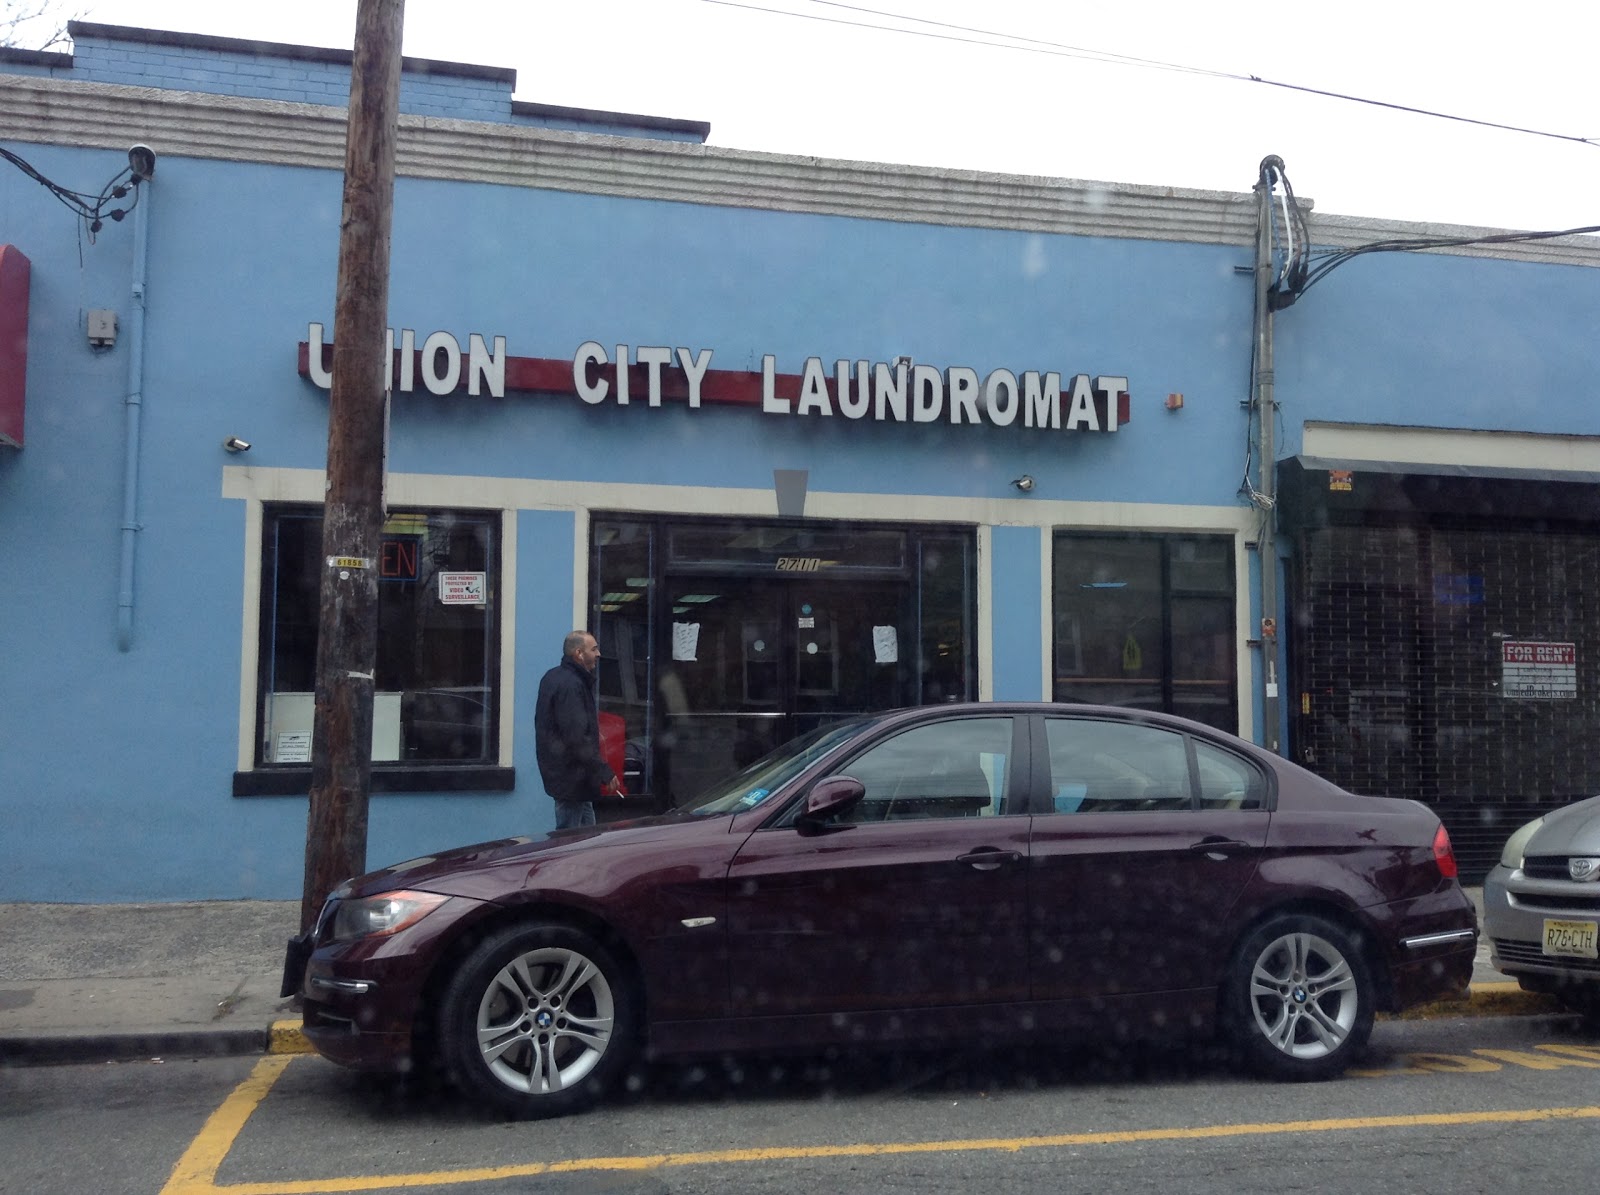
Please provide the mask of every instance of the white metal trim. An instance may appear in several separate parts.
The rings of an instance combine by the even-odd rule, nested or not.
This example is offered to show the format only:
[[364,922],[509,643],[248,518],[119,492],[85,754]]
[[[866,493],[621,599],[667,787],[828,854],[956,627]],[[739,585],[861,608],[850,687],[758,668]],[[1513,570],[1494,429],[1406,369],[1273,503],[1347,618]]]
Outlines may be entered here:
[[1053,605],[1054,595],[1054,528],[1041,528],[1040,537],[1041,577],[1041,683],[1040,700],[1049,701],[1053,699],[1055,654],[1054,635],[1055,626]]
[[573,544],[573,596],[572,617],[569,629],[589,629],[588,602],[590,511],[586,506],[574,509]]
[[[942,225],[1250,247],[1256,236],[1256,202],[1253,194],[897,165],[756,152],[686,142],[544,129],[519,125],[403,115],[399,119],[396,172],[402,177],[487,183],[581,193]],[[0,124],[11,141],[124,150],[133,137],[157,146],[164,156],[343,170],[346,112],[340,107],[0,73]],[[1316,243],[1345,247],[1393,237],[1481,235],[1501,230],[1317,215],[1304,203]],[[1600,267],[1600,237],[1570,237],[1542,241],[1432,250],[1449,254]]]
[[1414,463],[1420,465],[1452,465],[1504,470],[1515,469],[1595,474],[1600,472],[1600,436],[1564,435],[1506,431],[1306,421],[1303,428],[1302,451],[1305,456],[1335,460]]
[[[817,491],[807,493],[807,518],[894,523],[952,523],[982,526],[1052,527],[1062,526],[1149,531],[1241,533],[1253,530],[1254,518],[1248,507],[1119,502]],[[775,514],[772,488],[726,488],[510,477],[392,473],[387,477],[390,504],[490,510],[604,511],[770,518]],[[320,503],[326,488],[322,469],[223,466],[223,496],[230,499]]]
[[243,548],[239,712],[236,771],[254,770],[260,655],[261,561],[262,557],[263,505],[257,498],[246,501]]
[[993,528],[989,524],[976,527],[976,558],[977,590],[976,594],[977,616],[975,649],[978,663],[977,696],[980,701],[992,700],[994,691],[993,654],[993,595],[992,574],[993,552]]
[[501,574],[499,587],[500,619],[499,703],[498,716],[499,727],[498,760],[501,767],[514,767],[515,724],[510,712],[515,710],[517,600],[518,586],[513,582],[517,576],[518,554],[518,511],[506,509],[501,511]]

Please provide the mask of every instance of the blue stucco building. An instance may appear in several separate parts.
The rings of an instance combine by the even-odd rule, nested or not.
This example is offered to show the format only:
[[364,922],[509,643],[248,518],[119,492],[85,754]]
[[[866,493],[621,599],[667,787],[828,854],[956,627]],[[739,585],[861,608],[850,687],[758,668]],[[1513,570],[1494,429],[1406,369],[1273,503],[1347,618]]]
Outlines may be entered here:
[[[602,643],[603,728],[636,808],[664,808],[774,741],[835,717],[893,705],[964,699],[1079,699],[1170,710],[1264,741],[1348,787],[1413,796],[1439,808],[1468,867],[1483,868],[1522,817],[1600,785],[1589,749],[1600,691],[1600,345],[1600,245],[1583,236],[1481,244],[1481,231],[1303,214],[1310,242],[1328,251],[1421,237],[1414,251],[1363,253],[1273,316],[1274,456],[1263,480],[1252,381],[1258,351],[1255,163],[1237,195],[791,157],[715,148],[703,123],[515,102],[510,70],[407,59],[402,86],[390,304],[394,351],[369,847],[372,864],[554,824],[533,763],[532,694],[569,628],[592,627]],[[76,23],[72,54],[0,53],[0,367],[0,902],[296,897],[302,877],[324,462],[349,52]],[[124,174],[133,145],[153,150],[155,171],[135,185]],[[83,218],[39,179],[103,203]]]

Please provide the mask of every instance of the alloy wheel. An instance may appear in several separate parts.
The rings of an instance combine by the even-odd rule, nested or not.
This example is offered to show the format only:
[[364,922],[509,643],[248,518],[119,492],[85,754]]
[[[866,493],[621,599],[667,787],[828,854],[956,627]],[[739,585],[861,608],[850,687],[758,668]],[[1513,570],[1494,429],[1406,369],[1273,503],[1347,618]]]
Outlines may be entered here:
[[555,1093],[582,1081],[595,1069],[611,1043],[614,1031],[615,1008],[612,988],[598,964],[578,951],[560,947],[541,947],[513,957],[490,980],[479,1003],[476,1020],[478,1050],[491,1074],[510,1090],[537,1095]]
[[1270,941],[1257,957],[1250,973],[1248,998],[1256,1025],[1263,1037],[1282,1053],[1300,1059],[1320,1059],[1336,1053],[1355,1030],[1361,1009],[1357,979],[1343,953],[1326,939],[1309,932],[1289,932]]

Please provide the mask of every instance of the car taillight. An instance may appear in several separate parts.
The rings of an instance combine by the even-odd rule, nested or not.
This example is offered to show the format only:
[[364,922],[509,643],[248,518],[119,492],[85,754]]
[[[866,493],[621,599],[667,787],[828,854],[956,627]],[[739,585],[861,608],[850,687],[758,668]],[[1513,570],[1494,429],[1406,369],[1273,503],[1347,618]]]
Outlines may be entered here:
[[1435,860],[1443,877],[1455,879],[1458,875],[1458,866],[1449,835],[1444,825],[1440,824],[1434,836],[1432,847]]

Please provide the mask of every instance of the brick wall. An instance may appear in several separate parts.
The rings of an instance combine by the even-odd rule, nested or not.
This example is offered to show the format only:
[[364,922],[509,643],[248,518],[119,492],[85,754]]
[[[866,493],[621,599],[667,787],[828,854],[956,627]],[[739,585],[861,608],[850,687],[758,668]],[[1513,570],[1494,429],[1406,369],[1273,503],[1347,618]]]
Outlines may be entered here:
[[[349,64],[294,58],[266,59],[247,54],[192,45],[166,45],[134,41],[115,41],[81,34],[75,39],[71,77],[80,81],[150,87],[342,107],[348,102],[350,79]],[[400,111],[407,114],[504,123],[511,123],[511,85],[497,80],[448,75],[406,73],[401,78]]]

